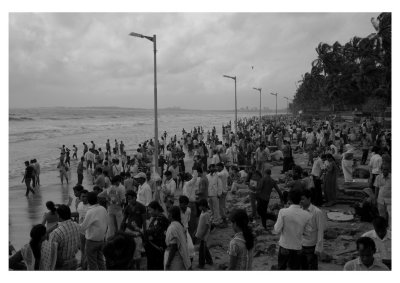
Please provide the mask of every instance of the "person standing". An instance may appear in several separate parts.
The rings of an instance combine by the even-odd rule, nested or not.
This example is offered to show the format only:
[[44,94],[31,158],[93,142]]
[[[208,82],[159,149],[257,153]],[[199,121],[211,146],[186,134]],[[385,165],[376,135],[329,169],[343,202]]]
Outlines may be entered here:
[[122,207],[125,202],[125,190],[123,186],[120,186],[120,176],[116,176],[112,178],[111,185],[108,189],[99,194],[98,197],[102,197],[106,199],[107,203],[108,220],[109,228],[108,226],[107,238],[111,238],[119,229],[123,220],[123,211]]
[[[78,224],[82,224],[86,216],[86,214],[90,207],[90,205],[88,202],[88,191],[83,189],[80,193],[80,197],[81,201],[78,205],[77,207],[78,219]],[[85,245],[86,243],[85,232],[81,230],[80,237],[81,262],[80,263],[82,270],[86,270],[87,268],[87,261],[85,253]]]
[[33,177],[34,172],[34,168],[29,164],[29,161],[25,161],[25,167],[26,165],[24,176],[22,182],[22,183],[25,182],[26,186],[26,192],[25,196],[28,196],[30,191],[32,194],[36,194],[35,193],[31,186],[31,182]]
[[133,258],[134,262],[134,267],[136,270],[140,270],[140,266],[141,254],[143,250],[143,244],[142,235],[146,235],[147,231],[146,222],[146,207],[141,203],[137,201],[137,194],[131,190],[126,192],[126,197],[128,205],[124,211],[124,215],[120,228],[124,231],[130,235],[134,237],[136,247]]
[[252,270],[254,240],[254,238],[251,227],[249,225],[249,219],[246,211],[242,209],[238,209],[233,211],[230,218],[232,223],[232,227],[235,233],[235,234],[229,244],[229,248],[228,253],[230,257],[229,270]]
[[87,211],[85,217],[83,221],[80,225],[80,230],[85,233],[85,254],[87,262],[88,270],[105,270],[105,261],[103,253],[104,242],[106,234],[107,229],[108,217],[106,209],[102,206],[97,203],[97,195],[95,191],[87,193],[87,201],[90,206]]
[[376,177],[374,185],[376,189],[375,194],[377,201],[378,210],[381,217],[385,218],[387,222],[389,227],[393,227],[391,225],[391,175],[389,172],[389,167],[389,165],[382,166],[382,173]]
[[183,189],[183,195],[187,197],[189,201],[188,206],[190,208],[191,212],[191,216],[188,225],[189,225],[188,230],[191,237],[193,238],[197,225],[197,216],[196,195],[196,191],[198,191],[200,178],[199,179],[197,170],[193,170],[193,176],[192,176],[188,173],[186,173],[185,178],[188,178],[187,179],[184,184]]
[[213,263],[212,257],[209,250],[207,246],[207,241],[210,233],[211,225],[210,214],[207,200],[202,198],[199,202],[199,209],[201,212],[198,225],[197,230],[195,237],[200,240],[199,253],[199,263],[198,268],[203,269],[206,263],[212,265]]
[[220,220],[219,203],[219,197],[221,196],[222,192],[222,182],[216,173],[216,169],[214,164],[209,165],[210,172],[207,176],[208,182],[208,199],[211,210],[212,217],[214,225],[215,224],[219,224]]
[[288,208],[284,208],[279,211],[277,221],[274,226],[274,233],[276,234],[280,233],[278,260],[278,270],[285,270],[288,268],[291,270],[300,270],[301,264],[302,237],[305,231],[306,226],[312,217],[310,213],[302,209],[299,204],[300,204],[302,193],[300,189],[291,189],[289,192],[289,199],[292,203]]
[[106,146],[106,153],[109,155],[111,155],[111,148],[109,139],[107,139]]
[[74,146],[73,144],[73,154],[72,158],[77,160],[77,155],[78,149],[75,144]]
[[375,190],[375,188],[374,186],[376,177],[381,173],[382,159],[382,158],[379,153],[379,147],[375,146],[372,149],[372,155],[369,164],[369,169],[371,174],[370,187],[371,189]]
[[324,205],[328,206],[333,205],[336,200],[336,194],[338,185],[337,182],[338,174],[338,170],[335,159],[334,158],[331,154],[327,154],[327,161],[326,172],[324,182],[324,196],[326,202],[328,202]]
[[156,201],[152,201],[148,207],[150,216],[150,220],[149,225],[146,230],[145,239],[145,246],[147,261],[147,270],[163,270],[164,266],[163,259],[166,246],[165,241],[165,237],[169,224],[169,220],[165,217],[163,213],[163,209],[160,204]]
[[312,217],[303,235],[302,246],[302,258],[301,263],[302,270],[318,270],[318,256],[323,250],[323,244],[324,232],[326,224],[326,218],[323,212],[318,208],[311,203],[312,192],[307,189],[302,191],[301,202],[301,206],[304,210],[309,212]]
[[145,173],[141,172],[134,176],[134,178],[138,181],[139,185],[137,193],[137,201],[147,207],[152,200],[152,191],[150,186],[147,181],[147,177]]
[[77,262],[76,255],[79,249],[80,245],[80,233],[79,224],[71,220],[71,212],[70,208],[66,205],[61,205],[57,208],[57,212],[59,219],[58,227],[52,231],[49,237],[50,241],[54,242],[58,244],[57,257],[56,270],[76,270],[77,266]]
[[181,222],[181,209],[177,206],[172,206],[169,211],[169,217],[171,222],[166,232],[166,236],[165,241],[167,248],[164,255],[165,270],[188,270],[191,266],[186,235],[184,227]]
[[78,181],[78,185],[82,185],[83,180],[84,176],[83,175],[83,171],[85,168],[83,163],[85,159],[84,157],[81,157],[79,164],[78,162],[77,171]]
[[314,205],[319,206],[321,206],[323,202],[322,191],[322,181],[321,179],[322,173],[325,168],[324,162],[326,158],[325,154],[321,154],[321,152],[319,152],[316,158],[313,163],[311,174],[313,179],[314,184],[314,188],[312,190],[312,197],[311,201]]
[[228,187],[228,180],[229,174],[225,167],[223,163],[218,163],[217,166],[217,174],[219,178],[221,181],[222,188],[222,192],[218,199],[219,201],[219,208],[220,216],[223,222],[227,224],[226,207],[226,197],[228,190],[227,185]]
[[260,183],[257,187],[256,191],[257,207],[257,211],[261,218],[262,226],[263,224],[264,229],[267,229],[266,222],[267,218],[271,218],[274,222],[276,219],[274,215],[268,215],[267,212],[271,193],[273,188],[277,192],[280,198],[282,205],[283,203],[283,195],[276,182],[271,176],[271,169],[266,169]]

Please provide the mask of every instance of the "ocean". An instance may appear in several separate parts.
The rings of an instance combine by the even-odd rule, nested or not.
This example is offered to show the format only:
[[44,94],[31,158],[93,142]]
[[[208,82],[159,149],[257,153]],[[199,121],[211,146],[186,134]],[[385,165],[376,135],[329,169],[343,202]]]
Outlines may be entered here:
[[[69,196],[73,196],[72,188],[76,181],[76,172],[75,168],[77,161],[71,161],[72,179],[69,185],[61,185],[58,177],[57,162],[60,152],[60,148],[63,144],[71,150],[74,143],[78,148],[78,159],[83,153],[83,142],[89,145],[93,140],[97,147],[105,148],[105,144],[108,138],[113,146],[115,140],[124,142],[127,154],[133,153],[139,144],[146,140],[154,137],[154,110],[119,108],[71,108],[57,107],[55,108],[9,109],[9,240],[18,248],[29,241],[29,232],[32,226],[41,222],[43,215],[46,210],[45,203],[49,200],[59,203],[66,203]],[[218,136],[222,135],[222,125],[226,125],[230,121],[234,122],[234,111],[213,111],[165,109],[158,112],[159,138],[165,130],[168,134],[167,139],[176,134],[180,139],[183,127],[188,132],[196,126],[202,126],[206,132],[215,126]],[[24,161],[36,158],[41,167],[41,186],[37,194],[28,198],[24,196],[26,188],[24,183],[21,183],[25,169]],[[258,112],[239,112],[237,118],[258,116]],[[85,176],[84,184],[91,187],[87,180],[89,176]]]

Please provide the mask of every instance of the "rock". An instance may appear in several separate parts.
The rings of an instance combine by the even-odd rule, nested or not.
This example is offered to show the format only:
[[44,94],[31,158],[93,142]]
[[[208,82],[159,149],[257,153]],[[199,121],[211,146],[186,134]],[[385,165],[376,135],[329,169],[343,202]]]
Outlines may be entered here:
[[247,189],[239,189],[236,193],[237,196],[240,197],[244,197],[249,195],[249,190]]
[[251,196],[247,196],[243,199],[243,203],[247,204],[251,202],[250,197]]
[[260,226],[258,226],[254,228],[253,232],[254,232],[256,236],[262,235],[263,234],[265,230],[264,227]]
[[320,255],[320,261],[328,263],[332,261],[333,257],[330,255],[324,252],[323,251]]
[[267,249],[267,254],[270,256],[274,256],[276,254],[276,250],[277,248],[276,244],[271,244]]
[[326,228],[324,235],[324,239],[328,240],[331,239],[336,239],[338,237],[338,233],[334,230],[330,228],[328,228],[327,230]]
[[353,236],[344,235],[340,235],[339,238],[340,239],[346,241],[353,241],[355,240]]
[[218,270],[227,270],[228,269],[228,265],[225,263],[220,264],[218,266]]

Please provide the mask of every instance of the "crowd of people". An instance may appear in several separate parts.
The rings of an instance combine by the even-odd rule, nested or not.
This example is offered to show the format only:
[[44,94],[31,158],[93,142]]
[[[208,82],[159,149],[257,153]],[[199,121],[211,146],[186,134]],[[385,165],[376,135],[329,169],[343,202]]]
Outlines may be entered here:
[[[367,119],[353,126],[336,122],[332,119],[306,121],[288,116],[279,117],[245,118],[238,121],[238,132],[224,131],[221,139],[214,128],[206,133],[202,126],[188,132],[183,129],[181,138],[163,133],[159,142],[158,170],[151,170],[155,144],[152,139],[145,141],[132,153],[128,154],[123,143],[116,140],[113,149],[107,139],[105,152],[92,141],[90,147],[84,143],[83,153],[77,164],[77,183],[74,187],[75,203],[62,204],[46,203],[47,211],[41,223],[32,228],[30,242],[10,258],[10,268],[19,269],[23,261],[27,270],[101,270],[110,269],[191,270],[196,253],[194,246],[198,245],[198,268],[202,269],[214,262],[207,244],[211,231],[231,225],[235,234],[228,247],[229,270],[251,270],[255,240],[251,227],[260,219],[263,228],[280,235],[277,269],[318,270],[318,255],[323,252],[323,242],[326,218],[320,206],[332,206],[337,200],[339,175],[343,174],[345,182],[352,182],[357,162],[354,155],[357,147],[362,150],[361,165],[366,164],[371,147],[372,155],[368,164],[370,178],[368,200],[360,205],[358,211],[365,213],[377,212],[372,215],[374,230],[366,232],[357,242],[359,258],[345,265],[344,270],[385,270],[391,267],[390,245],[391,209],[391,182],[390,171],[391,133],[381,129],[376,121]],[[250,190],[251,214],[241,208],[227,211],[226,197],[229,192],[235,198],[240,190]],[[69,150],[63,144],[58,165],[61,183],[71,181]],[[39,178],[34,164],[28,163],[24,178],[28,193],[33,191],[30,184],[38,184]],[[283,190],[271,176],[271,168],[275,165],[282,165],[281,173],[285,180]],[[280,200],[278,216],[270,211],[269,205],[273,189],[278,195]],[[294,159],[294,153],[307,154],[308,165],[301,167]],[[78,148],[73,145],[73,159],[78,160]],[[191,168],[186,168],[185,163],[188,159],[193,161]],[[267,224],[267,219],[275,222],[272,230]],[[84,177],[88,178],[89,188],[83,186]],[[78,262],[77,255],[79,249],[82,254]],[[147,267],[141,262],[145,256]]]

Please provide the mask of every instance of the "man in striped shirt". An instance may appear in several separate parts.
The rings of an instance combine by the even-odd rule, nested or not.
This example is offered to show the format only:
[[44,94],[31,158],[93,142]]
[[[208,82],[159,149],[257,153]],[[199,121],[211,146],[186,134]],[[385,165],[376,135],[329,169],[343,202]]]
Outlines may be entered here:
[[76,255],[79,249],[80,245],[80,239],[79,224],[71,220],[71,213],[70,208],[66,205],[60,205],[57,209],[57,213],[59,217],[59,221],[58,226],[50,235],[50,241],[55,241],[58,245],[56,270],[77,270],[77,262]]

